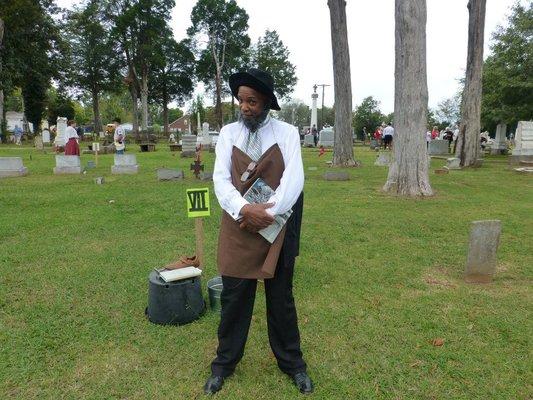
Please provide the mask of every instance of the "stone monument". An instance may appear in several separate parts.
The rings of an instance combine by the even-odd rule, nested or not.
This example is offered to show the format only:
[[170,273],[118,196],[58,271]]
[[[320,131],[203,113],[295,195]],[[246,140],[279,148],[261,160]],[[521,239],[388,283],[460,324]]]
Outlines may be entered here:
[[209,150],[212,144],[211,142],[211,138],[209,135],[209,127],[210,129],[209,123],[205,122],[202,125],[201,137],[201,141],[200,142],[202,145],[204,149]]
[[329,127],[321,130],[319,134],[318,147],[322,146],[327,147],[334,147],[334,132],[333,128]]
[[488,283],[492,281],[492,278],[496,271],[497,263],[497,251],[499,244],[501,229],[501,222],[498,220],[486,220],[484,221],[476,221],[472,222],[467,259],[465,271],[465,281],[469,283]]
[[312,101],[311,120],[310,127],[311,131],[314,125],[318,130],[317,121],[317,103],[318,95],[316,92],[318,87],[316,84],[313,86],[314,92],[312,95]]
[[47,129],[43,129],[42,134],[42,140],[43,144],[49,144],[50,142],[50,131]]
[[54,145],[58,147],[60,147],[65,146],[66,142],[65,132],[67,127],[67,118],[62,117],[58,117],[57,119],[56,128],[56,136],[54,141]]
[[304,141],[303,146],[306,147],[315,147],[315,145],[314,138],[312,134],[307,134],[305,135],[304,136]]
[[517,164],[521,161],[533,161],[533,121],[519,121],[516,131],[515,140],[515,146],[510,159],[510,163]]
[[390,166],[392,162],[392,153],[390,152],[385,151],[383,152],[379,152],[375,162],[374,165],[379,166]]
[[53,174],[80,174],[81,170],[80,157],[75,155],[55,155],[56,166],[53,170]]
[[428,152],[430,156],[433,155],[445,155],[449,153],[449,142],[446,140],[436,139],[430,141],[429,144]]
[[490,154],[494,155],[505,154],[507,153],[507,145],[506,134],[507,128],[506,124],[498,124],[497,127],[495,137],[491,149]]
[[134,174],[138,173],[138,165],[136,161],[136,154],[114,154],[114,164],[111,168],[111,174]]
[[178,170],[166,168],[159,168],[161,169],[157,169],[157,177],[158,181],[172,181],[183,180],[184,178],[184,173],[182,170]]
[[26,167],[24,167],[23,162],[21,157],[0,157],[0,178],[4,177],[8,177],[25,176],[28,172]]
[[181,157],[194,157],[196,152],[196,148],[197,136],[193,135],[183,135],[182,138],[182,148]]
[[451,158],[448,158],[447,161],[446,168],[450,170],[457,170],[461,169],[460,162],[460,158],[456,158],[455,157]]

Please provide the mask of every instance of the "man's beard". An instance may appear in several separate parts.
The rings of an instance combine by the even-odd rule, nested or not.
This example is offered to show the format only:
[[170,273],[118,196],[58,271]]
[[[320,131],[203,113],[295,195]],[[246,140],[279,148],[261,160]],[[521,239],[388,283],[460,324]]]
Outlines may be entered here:
[[239,115],[239,121],[243,123],[251,132],[257,131],[261,124],[265,121],[268,116],[270,111],[270,107],[265,107],[261,113],[257,116],[247,116],[240,112]]

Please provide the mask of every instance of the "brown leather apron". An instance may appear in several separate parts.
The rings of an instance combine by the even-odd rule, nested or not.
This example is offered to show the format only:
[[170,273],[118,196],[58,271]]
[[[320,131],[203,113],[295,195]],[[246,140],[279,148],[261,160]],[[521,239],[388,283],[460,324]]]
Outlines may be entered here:
[[[267,279],[273,277],[284,240],[286,227],[282,229],[275,241],[271,244],[258,233],[252,233],[239,227],[239,222],[235,221],[227,212],[223,211],[218,246],[218,270],[221,275],[239,278],[254,279]],[[260,158],[255,169],[245,182],[241,182],[241,177],[252,160],[248,155],[233,145],[231,161],[231,175],[233,186],[243,195],[260,176],[274,191],[278,187],[285,168],[283,157],[278,145],[274,143]]]

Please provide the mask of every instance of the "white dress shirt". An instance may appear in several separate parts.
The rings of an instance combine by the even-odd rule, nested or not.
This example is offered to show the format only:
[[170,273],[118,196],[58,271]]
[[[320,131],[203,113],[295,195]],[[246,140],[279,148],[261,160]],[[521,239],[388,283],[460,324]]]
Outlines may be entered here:
[[[282,214],[288,211],[294,205],[303,189],[304,181],[304,175],[300,144],[300,138],[297,128],[291,125],[267,116],[268,120],[258,130],[261,142],[262,155],[272,146],[277,143],[281,151],[285,165],[285,169],[274,195],[270,198],[269,203],[276,203],[273,207],[266,210],[272,215]],[[242,122],[236,122],[222,127],[216,146],[216,157],[213,176],[215,193],[222,209],[236,220],[241,217],[240,210],[248,203],[233,185],[231,178],[231,160],[233,145],[244,151],[249,131]]]
[[387,135],[394,136],[394,128],[391,126],[387,126],[383,131],[383,136],[389,136]]

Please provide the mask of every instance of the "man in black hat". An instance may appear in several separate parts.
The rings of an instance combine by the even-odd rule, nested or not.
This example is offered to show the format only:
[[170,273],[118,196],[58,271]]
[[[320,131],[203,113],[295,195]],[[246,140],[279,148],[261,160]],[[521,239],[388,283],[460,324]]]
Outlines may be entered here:
[[[213,394],[221,389],[225,379],[232,374],[243,355],[252,315],[258,278],[264,280],[267,311],[267,320],[269,341],[280,369],[292,378],[295,384],[302,393],[311,393],[313,389],[300,348],[300,339],[292,288],[295,258],[298,254],[303,201],[303,188],[304,178],[298,129],[293,126],[270,117],[270,109],[279,110],[272,77],[266,72],[256,69],[231,75],[229,80],[231,91],[239,102],[240,114],[239,121],[225,126],[221,130],[216,148],[216,157],[213,178],[217,198],[223,210],[219,239],[217,263],[223,284],[217,354],[211,365],[211,374],[204,387],[205,394]],[[266,204],[253,204],[245,200],[243,194],[260,178],[275,191]],[[289,216],[284,228],[271,244],[258,232],[273,224],[277,215]]]

